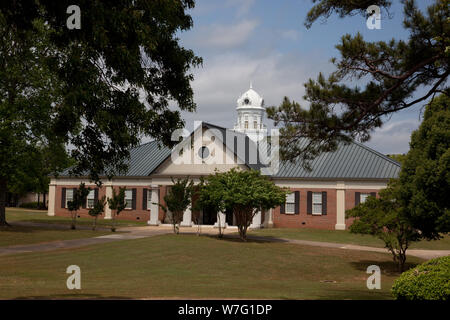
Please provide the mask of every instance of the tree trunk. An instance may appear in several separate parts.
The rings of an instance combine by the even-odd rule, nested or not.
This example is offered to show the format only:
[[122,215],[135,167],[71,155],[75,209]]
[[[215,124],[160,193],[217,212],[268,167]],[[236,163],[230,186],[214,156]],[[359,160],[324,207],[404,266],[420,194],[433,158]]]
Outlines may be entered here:
[[5,213],[6,202],[7,186],[6,179],[2,178],[0,178],[0,226],[9,226],[9,225],[6,220],[6,211]]
[[116,214],[114,213],[112,216],[112,226],[111,231],[114,232],[116,231],[115,224],[115,218]]
[[71,229],[74,230],[76,229],[76,225],[77,211],[74,212],[76,213],[71,213],[72,220],[71,225]]

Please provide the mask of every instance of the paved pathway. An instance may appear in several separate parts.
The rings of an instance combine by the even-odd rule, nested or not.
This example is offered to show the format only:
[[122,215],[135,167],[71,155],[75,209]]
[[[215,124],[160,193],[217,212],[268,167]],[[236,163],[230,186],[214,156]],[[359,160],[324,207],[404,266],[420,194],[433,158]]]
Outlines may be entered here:
[[[66,240],[24,245],[19,245],[4,247],[0,247],[0,256],[12,254],[33,252],[50,251],[58,249],[63,249],[76,248],[94,244],[98,244],[121,240],[145,238],[165,234],[172,233],[173,229],[169,226],[160,226],[156,227],[146,226],[139,226],[135,227],[118,227],[118,233],[91,238]],[[275,242],[280,242],[321,247],[338,248],[340,249],[365,251],[385,253],[389,253],[387,249],[373,247],[348,244],[291,239],[254,236],[249,235],[248,239],[260,241]],[[407,251],[408,255],[422,258],[427,260],[438,257],[450,255],[450,250],[431,250],[411,249]],[[22,222],[14,224],[41,227],[50,227],[59,229],[68,228],[67,225]],[[207,234],[216,235],[218,231],[214,228],[206,227],[202,227],[201,234]],[[227,237],[238,238],[236,229],[224,229],[225,233]],[[197,233],[197,228],[181,228],[180,233]],[[91,226],[76,226],[80,229],[91,229]],[[109,230],[105,228],[98,228],[101,229]]]

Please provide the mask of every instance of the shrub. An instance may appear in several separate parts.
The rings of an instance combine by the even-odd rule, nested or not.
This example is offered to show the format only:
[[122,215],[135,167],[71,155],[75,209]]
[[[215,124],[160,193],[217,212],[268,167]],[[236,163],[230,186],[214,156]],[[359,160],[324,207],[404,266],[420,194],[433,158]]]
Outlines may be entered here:
[[409,300],[448,300],[450,296],[450,256],[433,259],[415,267],[403,273],[394,283],[392,289],[392,293],[396,299]]
[[44,203],[40,202],[41,203],[35,202],[27,202],[19,205],[19,207],[23,208],[34,209],[40,209],[44,210],[47,209],[47,208]]

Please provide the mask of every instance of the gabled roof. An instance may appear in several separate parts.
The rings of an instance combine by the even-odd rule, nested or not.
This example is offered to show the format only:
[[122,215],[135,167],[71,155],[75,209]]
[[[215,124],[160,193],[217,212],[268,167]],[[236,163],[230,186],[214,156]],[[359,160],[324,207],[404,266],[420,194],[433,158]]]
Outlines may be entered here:
[[[272,178],[325,179],[388,179],[398,177],[400,169],[400,164],[384,155],[368,147],[352,141],[349,145],[341,144],[335,152],[328,152],[320,155],[310,162],[312,170],[309,171],[303,168],[300,162],[280,161],[280,167],[278,173],[272,176]],[[161,145],[156,141],[152,141],[133,148],[130,152],[130,157],[128,161],[128,170],[126,174],[118,175],[121,177],[145,177],[151,175],[171,154],[171,149]],[[237,154],[237,157],[241,159],[251,169],[259,170],[262,166],[260,163],[255,164],[249,163],[249,154],[258,152],[256,145],[245,134],[208,123],[203,122],[202,127],[210,129],[218,129],[222,134],[224,144],[228,133],[228,138],[246,138],[245,154]],[[63,176],[68,176],[68,169],[60,175]],[[307,140],[302,140],[300,144],[306,144]]]

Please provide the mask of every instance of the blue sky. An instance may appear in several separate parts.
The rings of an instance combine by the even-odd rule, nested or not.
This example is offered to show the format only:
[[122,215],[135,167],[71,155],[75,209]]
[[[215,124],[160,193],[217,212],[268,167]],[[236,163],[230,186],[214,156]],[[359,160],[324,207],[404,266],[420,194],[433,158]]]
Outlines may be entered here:
[[[285,0],[281,1],[261,0],[197,0],[195,8],[189,12],[193,18],[194,26],[191,30],[179,34],[182,44],[191,49],[204,60],[203,66],[192,71],[196,79],[192,83],[197,109],[197,113],[183,113],[187,128],[192,130],[194,120],[200,120],[231,128],[234,124],[236,117],[236,100],[253,82],[253,88],[264,97],[266,106],[278,105],[285,95],[307,106],[302,97],[304,93],[304,83],[310,78],[316,78],[320,71],[327,75],[334,70],[334,66],[329,62],[331,57],[339,57],[335,46],[343,35],[361,33],[365,40],[374,41],[395,39],[407,39],[408,34],[402,26],[403,16],[403,9],[399,1],[395,1],[388,14],[383,10],[380,30],[368,30],[364,17],[358,16],[340,19],[336,16],[330,17],[325,23],[317,22],[308,30],[304,25],[306,14],[313,5],[311,0]],[[383,153],[403,153],[408,151],[410,134],[420,124],[421,104],[393,115],[382,128],[376,130],[367,145]],[[433,1],[420,1],[419,7],[423,9]],[[271,128],[271,120],[265,119],[266,124]]]

